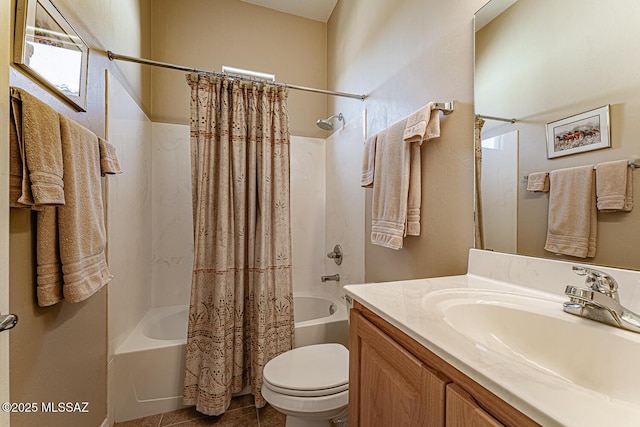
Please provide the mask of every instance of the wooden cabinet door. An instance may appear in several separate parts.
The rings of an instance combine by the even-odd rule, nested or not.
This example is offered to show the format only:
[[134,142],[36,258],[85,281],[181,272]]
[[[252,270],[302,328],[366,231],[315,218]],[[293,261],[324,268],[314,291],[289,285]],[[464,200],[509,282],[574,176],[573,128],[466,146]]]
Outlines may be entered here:
[[349,427],[399,427],[406,426],[415,427],[422,426],[435,427],[444,426],[446,379],[432,371],[356,311],[351,311],[350,358]]
[[503,427],[503,425],[496,420],[479,406],[471,396],[455,384],[451,383],[446,386],[446,427]]

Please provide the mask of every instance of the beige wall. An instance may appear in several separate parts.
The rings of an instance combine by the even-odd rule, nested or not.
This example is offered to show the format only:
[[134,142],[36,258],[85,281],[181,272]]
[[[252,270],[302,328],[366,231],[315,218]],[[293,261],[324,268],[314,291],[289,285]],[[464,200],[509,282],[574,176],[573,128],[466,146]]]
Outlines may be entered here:
[[[11,426],[59,425],[83,427],[100,425],[107,416],[106,385],[107,357],[107,307],[106,288],[84,302],[77,304],[62,303],[48,308],[38,308],[35,297],[34,258],[34,218],[30,212],[12,208],[10,222],[9,267],[10,283],[10,309],[20,317],[20,324],[10,333],[11,357],[11,399],[17,402],[89,401],[88,414],[11,414]],[[56,109],[84,125],[100,136],[105,135],[105,67],[127,79],[129,89],[140,102],[149,104],[148,83],[140,66],[118,69],[101,51],[104,46],[113,49],[126,47],[128,53],[139,56],[144,54],[145,47],[142,40],[148,40],[148,24],[143,19],[149,15],[150,0],[104,0],[88,2],[80,0],[61,0],[56,3],[70,22],[90,46],[88,103],[87,112],[81,114],[13,67],[10,71],[10,84],[23,88],[42,99]],[[119,243],[111,242],[112,250]]]
[[[223,65],[276,74],[276,81],[309,87],[326,88],[326,24],[319,22],[282,13],[236,0],[154,0],[152,14],[152,56],[155,60],[220,72]],[[151,117],[152,121],[181,124],[189,124],[189,95],[184,72],[155,68],[152,72],[153,101]],[[290,131],[292,135],[319,137],[326,137],[326,133],[315,126],[315,121],[326,115],[326,96],[291,90],[289,97]]]
[[[0,313],[5,314],[9,313],[9,222],[8,218],[9,214],[8,198],[9,176],[8,170],[9,161],[8,142],[9,129],[8,125],[9,113],[9,103],[0,103],[0,147],[4,147],[0,152],[0,281]],[[10,22],[12,14],[9,2],[1,2],[0,7],[0,94],[5,100],[9,97],[8,83],[9,79],[10,43]],[[9,337],[9,333],[0,334],[0,401],[9,401]],[[8,425],[10,417],[8,413],[1,413],[0,418],[0,425]]]
[[[90,1],[74,0],[56,0],[55,4],[79,32],[80,30],[93,49],[102,51],[94,53],[102,55],[109,50],[116,53],[138,57],[150,57],[150,30],[151,0],[94,0]],[[148,115],[151,107],[150,103],[151,67],[142,67],[136,64],[119,61],[111,62],[110,69],[123,83],[131,95]]]
[[[632,54],[640,43],[640,29],[635,19],[640,13],[640,4],[633,0],[620,0],[610,4],[593,3],[586,9],[580,0],[520,0],[497,19],[478,32],[476,52],[476,103],[479,113],[496,116],[518,118],[517,124],[495,126],[496,122],[487,122],[482,135],[490,136],[516,129],[520,130],[519,174],[523,176],[535,171],[545,171],[639,156],[637,136],[640,132],[640,84],[637,77],[640,57]],[[610,103],[612,148],[549,159],[546,154],[546,123],[594,109]],[[640,210],[635,209],[629,213],[598,213],[597,255],[586,262],[618,267],[640,269],[635,237],[640,233]],[[547,228],[548,194],[526,192],[526,181],[519,179],[518,236],[518,254],[577,260],[571,257],[560,257],[544,250]],[[640,184],[640,173],[634,172],[634,182],[636,189]],[[568,19],[581,24],[568,27],[564,24]]]
[[[442,120],[442,137],[422,145],[422,236],[405,238],[405,247],[398,251],[371,245],[369,241],[371,217],[371,190],[367,190],[365,244],[366,281],[378,281],[465,273],[468,249],[473,245],[473,15],[486,1],[482,0],[462,0],[445,2],[433,0],[406,0],[398,2],[383,0],[340,0],[328,24],[328,83],[330,89],[369,94],[369,98],[364,103],[368,116],[367,125],[369,134],[376,133],[413,112],[430,101],[457,100],[456,111]],[[356,117],[363,105],[356,100],[330,99],[329,112],[340,111],[348,117]]]

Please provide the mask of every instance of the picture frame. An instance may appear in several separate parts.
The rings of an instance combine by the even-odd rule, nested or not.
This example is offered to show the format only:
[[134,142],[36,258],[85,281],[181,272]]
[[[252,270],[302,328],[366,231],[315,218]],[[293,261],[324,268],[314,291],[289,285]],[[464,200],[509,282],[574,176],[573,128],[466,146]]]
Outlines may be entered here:
[[546,124],[547,142],[547,158],[553,158],[610,147],[610,109],[608,103],[607,105],[576,115],[552,122]]
[[64,100],[80,111],[86,111],[87,82],[89,47],[78,34],[50,0],[16,0],[16,14],[14,48],[13,62],[28,74],[47,87]]

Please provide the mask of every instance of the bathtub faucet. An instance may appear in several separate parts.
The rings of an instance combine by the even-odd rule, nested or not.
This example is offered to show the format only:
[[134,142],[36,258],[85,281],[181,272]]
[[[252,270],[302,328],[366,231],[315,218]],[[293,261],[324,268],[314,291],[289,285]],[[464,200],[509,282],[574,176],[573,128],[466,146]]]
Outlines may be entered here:
[[331,275],[321,276],[321,282],[334,281],[339,282],[340,280],[340,275],[338,274],[333,274],[335,275]]

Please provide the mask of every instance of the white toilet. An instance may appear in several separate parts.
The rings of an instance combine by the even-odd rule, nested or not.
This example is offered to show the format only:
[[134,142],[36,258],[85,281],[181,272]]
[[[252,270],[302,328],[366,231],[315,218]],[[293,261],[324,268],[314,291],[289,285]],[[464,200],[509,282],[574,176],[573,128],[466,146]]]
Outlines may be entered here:
[[264,367],[262,393],[265,400],[275,409],[287,416],[286,427],[327,427],[331,425],[346,425],[348,399],[349,351],[342,344],[318,344],[293,349],[282,354],[269,361]]

